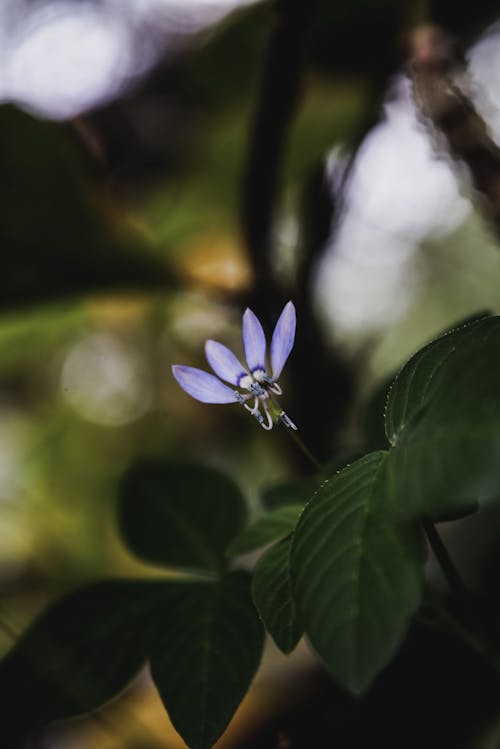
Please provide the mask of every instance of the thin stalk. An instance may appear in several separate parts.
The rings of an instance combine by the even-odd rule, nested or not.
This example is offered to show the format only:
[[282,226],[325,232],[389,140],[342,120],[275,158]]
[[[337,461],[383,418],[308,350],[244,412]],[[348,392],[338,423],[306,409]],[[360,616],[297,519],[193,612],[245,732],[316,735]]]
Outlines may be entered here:
[[467,595],[467,589],[450,556],[434,524],[429,519],[423,519],[423,526],[428,540],[437,561],[445,577],[452,592],[462,599]]
[[500,657],[490,645],[485,638],[476,631],[463,624],[458,618],[451,613],[435,595],[431,593],[429,596],[429,603],[438,616],[435,626],[444,626],[474,652],[497,673],[500,675]]
[[311,462],[315,467],[320,472],[324,470],[323,466],[320,462],[313,454],[305,444],[296,431],[292,429],[286,427],[287,431],[291,437],[298,446],[303,453]]

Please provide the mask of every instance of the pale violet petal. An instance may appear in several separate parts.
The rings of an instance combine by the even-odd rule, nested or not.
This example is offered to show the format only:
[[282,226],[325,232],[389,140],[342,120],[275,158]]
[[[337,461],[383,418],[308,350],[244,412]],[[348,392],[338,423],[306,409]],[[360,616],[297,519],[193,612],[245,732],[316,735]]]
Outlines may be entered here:
[[253,312],[248,307],[243,316],[243,325],[242,330],[246,361],[251,372],[260,369],[265,371],[266,342],[265,335],[261,323]]
[[234,391],[223,383],[216,377],[209,373],[199,369],[182,365],[172,365],[172,372],[174,377],[183,390],[196,399],[204,403],[227,403],[236,402],[238,399]]
[[217,376],[234,385],[239,385],[240,379],[248,374],[245,369],[231,350],[219,342],[212,340],[207,340],[205,347],[206,359]]
[[272,375],[275,380],[279,378],[288,357],[293,347],[295,337],[296,321],[296,315],[295,308],[291,300],[285,306],[277,322],[273,333],[271,345],[271,359]]

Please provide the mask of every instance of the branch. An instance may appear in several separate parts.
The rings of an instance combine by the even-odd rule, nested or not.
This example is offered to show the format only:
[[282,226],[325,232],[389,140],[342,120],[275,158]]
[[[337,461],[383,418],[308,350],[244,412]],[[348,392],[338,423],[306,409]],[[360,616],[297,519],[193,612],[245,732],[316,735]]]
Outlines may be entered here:
[[416,102],[424,116],[444,138],[452,157],[465,163],[469,168],[474,186],[482,198],[480,205],[488,218],[493,224],[496,232],[500,237],[500,150],[490,136],[487,126],[464,89],[464,67],[455,50],[455,44],[449,35],[440,28],[428,25],[419,27],[412,32],[409,41],[410,69]]
[[271,299],[275,290],[270,265],[271,236],[276,197],[287,132],[299,97],[300,81],[307,37],[316,6],[316,0],[276,0],[275,5],[276,17],[264,58],[259,95],[251,134],[243,187],[242,229],[257,279],[257,291],[264,292],[264,301]]
[[[309,31],[315,16],[317,0],[278,0],[275,4],[276,17],[264,61],[258,103],[252,130],[243,188],[243,231],[257,281],[252,297],[258,298],[259,310],[269,329],[284,299],[276,285],[271,266],[272,232],[280,175],[288,129],[299,98],[301,78]],[[327,238],[331,219],[331,206],[322,168],[306,188],[306,204],[302,215],[305,225],[305,235],[297,251],[301,254],[298,283],[294,297],[297,304],[300,320],[293,359],[287,369],[293,401],[287,408],[297,417],[301,434],[319,457],[326,459],[331,453],[332,432],[338,434],[352,400],[353,386],[352,373],[336,353],[325,348],[315,315],[311,290],[312,267]]]

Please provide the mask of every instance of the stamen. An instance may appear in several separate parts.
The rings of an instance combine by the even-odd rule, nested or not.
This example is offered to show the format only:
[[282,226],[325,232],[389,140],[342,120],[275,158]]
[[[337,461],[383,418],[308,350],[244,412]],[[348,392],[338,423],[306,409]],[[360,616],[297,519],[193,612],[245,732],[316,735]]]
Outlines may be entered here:
[[265,429],[269,431],[273,428],[273,420],[271,415],[267,407],[267,405],[264,401],[264,408],[265,414],[267,418],[267,424],[265,424],[262,420],[261,425],[264,429]]
[[290,428],[296,431],[298,430],[297,426],[294,424],[284,411],[281,411],[278,417],[281,422],[285,427]]
[[246,403],[243,404],[245,408],[253,414],[257,411],[258,411],[258,406],[259,400],[257,396],[254,399],[254,403],[253,407],[251,407]]
[[233,392],[237,400],[237,402],[243,405],[246,405],[246,401],[253,397],[249,394],[242,395],[239,391],[235,390]]
[[282,390],[280,386],[278,384],[273,378],[266,374],[264,374],[263,379],[266,384],[271,391],[277,395],[282,395]]
[[257,383],[255,382],[249,385],[249,390],[257,396],[261,396],[265,394],[265,393],[264,389]]
[[259,410],[257,410],[251,412],[254,417],[256,418],[260,425],[266,428],[263,422],[264,422],[262,415]]

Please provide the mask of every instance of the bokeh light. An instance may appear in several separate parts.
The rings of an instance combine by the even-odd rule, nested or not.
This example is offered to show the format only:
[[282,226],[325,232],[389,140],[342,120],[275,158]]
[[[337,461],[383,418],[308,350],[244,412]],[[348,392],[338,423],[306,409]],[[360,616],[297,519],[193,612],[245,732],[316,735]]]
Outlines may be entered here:
[[[364,334],[396,320],[406,313],[412,303],[418,284],[418,267],[416,255],[420,242],[444,236],[457,228],[466,218],[470,210],[470,201],[461,194],[461,187],[451,161],[436,151],[428,131],[418,118],[407,77],[399,76],[394,82],[385,107],[383,120],[369,134],[359,150],[346,182],[342,216],[335,228],[317,272],[317,288],[320,307],[337,334]],[[336,160],[345,158],[337,150],[330,166],[333,192],[338,186]]]
[[131,423],[143,415],[150,405],[152,398],[150,377],[144,361],[136,350],[128,347],[116,337],[108,333],[97,333],[87,337],[75,345],[68,354],[62,370],[61,385],[64,397],[83,418],[98,424],[111,427],[116,427]]
[[42,116],[55,119],[71,118],[105,103],[120,93],[132,82],[147,71],[161,56],[177,50],[187,38],[219,20],[236,7],[249,4],[251,0],[103,0],[99,2],[71,2],[67,0],[48,0],[36,3],[22,2],[17,4],[7,0],[0,10],[0,101],[11,101]]

